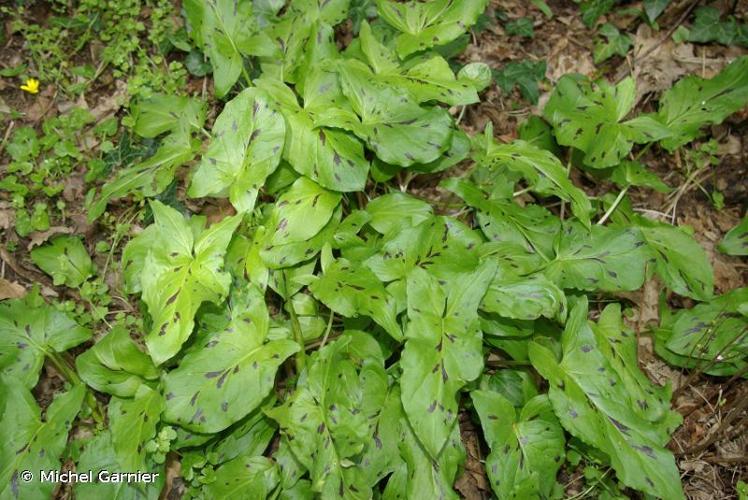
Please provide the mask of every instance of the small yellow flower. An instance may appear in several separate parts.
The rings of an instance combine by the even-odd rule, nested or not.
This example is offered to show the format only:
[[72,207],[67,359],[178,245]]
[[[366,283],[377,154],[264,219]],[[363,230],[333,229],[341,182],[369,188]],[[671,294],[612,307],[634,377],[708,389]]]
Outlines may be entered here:
[[39,88],[40,84],[39,80],[32,78],[28,78],[24,84],[20,86],[20,89],[25,91],[31,94],[36,94],[39,92]]

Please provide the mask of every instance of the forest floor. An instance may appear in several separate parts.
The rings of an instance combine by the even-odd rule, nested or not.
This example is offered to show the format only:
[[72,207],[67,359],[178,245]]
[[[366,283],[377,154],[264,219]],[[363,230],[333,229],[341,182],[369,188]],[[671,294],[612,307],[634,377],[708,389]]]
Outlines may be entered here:
[[[104,161],[107,169],[117,168],[144,152],[130,145],[120,121],[127,115],[127,103],[133,98],[131,78],[138,77],[157,90],[183,84],[189,93],[209,95],[210,78],[184,72],[175,77],[167,63],[185,61],[185,53],[179,52],[136,75],[136,67],[99,67],[103,45],[95,39],[69,57],[47,47],[51,55],[29,47],[28,29],[18,28],[14,2],[4,2],[0,57],[0,181],[8,179],[9,148],[15,130],[28,126],[43,134],[46,127],[63,129],[81,154],[55,152],[60,169],[55,179],[41,179],[37,182],[54,187],[48,196],[33,188],[22,199],[29,220],[18,221],[18,197],[4,187],[0,188],[0,300],[22,296],[36,283],[41,284],[43,295],[72,301],[78,309],[94,316],[97,308],[134,314],[134,306],[120,296],[104,302],[96,291],[82,294],[54,283],[32,263],[29,251],[57,234],[82,234],[89,249],[106,242],[93,256],[98,266],[111,269],[102,280],[113,291],[120,277],[111,260],[120,252],[127,235],[112,233],[131,207],[125,199],[115,202],[109,221],[89,223],[84,200],[89,184],[103,177],[90,175],[92,160]],[[691,21],[689,15],[698,2],[673,0],[658,20],[659,32],[625,11],[604,19],[632,36],[634,45],[624,58],[617,55],[598,65],[593,60],[593,50],[601,34],[581,21],[578,4],[570,0],[548,0],[553,16],[547,17],[525,0],[491,0],[485,23],[474,35],[461,61],[484,61],[498,71],[511,62],[546,62],[545,78],[539,83],[539,102],[533,105],[516,90],[506,92],[494,84],[483,94],[481,103],[466,108],[460,124],[474,134],[491,122],[498,137],[507,141],[517,137],[518,124],[539,111],[559,77],[572,72],[618,80],[631,74],[637,82],[639,109],[651,110],[650,98],[688,73],[711,77],[747,49],[716,44],[675,43],[669,36]],[[639,365],[653,381],[674,386],[674,407],[685,419],[669,445],[676,457],[687,497],[700,500],[738,498],[737,481],[748,478],[748,385],[744,376],[716,377],[668,366],[656,356],[646,328],[658,322],[661,286],[653,279],[640,291],[626,296],[637,314],[626,319],[639,333]],[[634,188],[630,192],[636,211],[693,228],[696,239],[704,246],[714,267],[716,293],[746,286],[748,279],[746,260],[721,254],[715,247],[727,231],[739,223],[748,206],[748,109],[712,129],[687,155],[644,154],[642,161],[676,191],[669,195]],[[490,498],[490,489],[479,462],[484,454],[474,421],[462,414],[461,423],[469,459],[464,473],[456,487],[465,498]],[[89,89],[75,96],[47,78],[51,73],[39,74],[42,86],[38,95],[20,91],[18,76],[30,68],[38,72],[39,57],[78,68]],[[454,201],[447,192],[437,187],[438,175],[413,179],[410,192],[449,207]],[[53,10],[45,1],[31,3],[20,18],[28,26],[47,27]],[[562,472],[567,497],[584,498],[586,482],[580,469]],[[62,381],[49,369],[34,393],[43,408]],[[576,172],[575,184],[595,195],[612,187]],[[506,23],[520,19],[532,20],[532,36],[508,35]],[[725,11],[748,14],[748,1],[718,1],[708,3]],[[69,131],[69,111],[76,106],[86,109],[92,118]],[[229,204],[211,203],[188,207],[209,216],[230,210]],[[180,25],[179,5],[163,16],[168,21]],[[673,306],[690,307],[689,299],[672,296]],[[22,237],[15,229],[20,224],[32,224]],[[145,23],[153,13],[145,9],[138,14]],[[35,222],[46,211],[48,222]],[[620,7],[636,7],[641,2],[629,2]],[[138,32],[143,43],[148,45],[145,32]],[[93,129],[109,127],[114,117],[113,131]],[[209,113],[209,122],[216,116],[215,106]]]

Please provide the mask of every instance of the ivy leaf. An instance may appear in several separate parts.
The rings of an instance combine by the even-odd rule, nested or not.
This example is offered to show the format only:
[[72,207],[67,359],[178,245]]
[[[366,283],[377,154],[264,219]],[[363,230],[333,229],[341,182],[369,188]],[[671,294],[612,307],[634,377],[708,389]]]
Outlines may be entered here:
[[54,353],[61,353],[90,339],[92,335],[91,331],[81,326],[69,315],[46,304],[36,289],[20,299],[0,301],[0,374],[19,380],[26,388],[31,389],[36,386],[45,357]]
[[355,267],[348,261],[344,259],[338,259],[326,268],[323,274],[316,279],[309,287],[314,296],[333,311],[347,317],[356,317],[359,313],[370,317],[394,338],[398,340],[402,340],[402,333],[397,322],[397,312],[394,300],[385,289],[382,283],[371,270],[365,267]]
[[269,55],[267,47],[272,43],[259,29],[259,25],[252,16],[252,2],[227,0],[186,0],[184,7],[185,13],[191,27],[191,36],[208,57],[213,68],[214,83],[216,96],[220,98],[226,95],[236,82],[243,70],[243,56],[256,55],[254,56]]
[[422,269],[416,268],[411,271],[407,279],[408,315],[409,320],[405,336],[407,340],[401,356],[402,377],[401,382],[403,407],[415,433],[429,455],[436,460],[447,441],[456,422],[458,407],[456,394],[466,383],[476,379],[480,375],[482,368],[481,334],[477,326],[477,308],[496,270],[495,263],[487,261],[472,273],[464,273],[446,289],[439,284],[438,280]]
[[94,271],[93,263],[80,238],[75,236],[58,236],[48,243],[32,250],[30,255],[33,262],[46,273],[52,276],[54,286],[65,285],[73,288],[77,288],[93,275]]
[[493,491],[500,498],[550,498],[554,487],[557,472],[563,462],[565,441],[563,430],[554,414],[549,400],[545,395],[537,396],[526,404],[519,415],[510,401],[499,393],[483,390],[470,392],[474,406],[480,418],[485,438],[492,450],[486,460],[486,468]]
[[266,412],[278,422],[295,458],[309,471],[313,490],[323,497],[365,498],[371,495],[371,486],[367,480],[370,474],[358,460],[358,456],[368,447],[376,446],[374,421],[386,397],[387,381],[381,349],[375,340],[362,332],[348,332],[315,353],[308,360],[308,368],[301,376],[296,390],[284,404]]
[[740,256],[748,255],[748,217],[744,217],[738,225],[730,229],[719,244],[718,249],[722,252],[729,255]]
[[539,94],[538,82],[542,81],[545,77],[547,66],[545,61],[536,61],[524,60],[519,62],[512,62],[508,63],[501,69],[495,71],[494,75],[497,83],[504,93],[508,94],[517,86],[525,99],[533,104],[538,104]]
[[712,79],[704,79],[697,76],[688,76],[677,83],[663,95],[657,116],[661,123],[671,131],[671,136],[661,141],[661,145],[668,151],[672,151],[696,138],[699,134],[701,127],[710,124],[719,124],[727,117],[748,105],[748,56],[742,56],[735,60]]
[[413,53],[451,42],[464,33],[470,26],[474,25],[487,6],[487,0],[433,0],[426,2],[417,2],[399,3],[389,0],[377,0],[378,14],[389,24],[400,32],[396,38],[396,45],[398,54],[402,59]]
[[190,197],[221,196],[227,194],[233,206],[240,212],[252,212],[259,191],[268,176],[273,173],[279,164],[285,137],[285,121],[264,93],[254,88],[248,88],[227,103],[215,122],[212,132],[213,139],[193,176],[188,193]]
[[611,364],[606,350],[600,347],[601,338],[595,336],[587,321],[587,300],[583,297],[571,311],[562,337],[563,355],[560,363],[549,349],[533,341],[529,345],[529,356],[533,365],[550,384],[549,396],[556,414],[566,430],[586,443],[597,448],[607,455],[620,480],[629,487],[663,498],[684,498],[677,468],[672,453],[663,447],[669,437],[634,410],[636,403],[628,393],[620,375]]
[[670,363],[687,368],[702,368],[706,373],[721,376],[732,375],[745,368],[748,349],[748,322],[745,305],[748,301],[748,288],[739,288],[687,310],[681,310],[674,314],[666,312],[656,333],[655,350]]
[[543,111],[545,117],[554,127],[557,140],[562,145],[575,147],[585,153],[584,164],[594,168],[603,168],[617,165],[631,150],[634,143],[644,143],[657,141],[669,136],[670,132],[668,128],[649,115],[641,115],[628,121],[622,121],[635,105],[635,84],[633,79],[628,78],[614,86],[602,80],[595,83],[580,75],[566,75],[560,79]]
[[141,351],[133,340],[125,327],[117,325],[106,335],[102,338],[91,348],[82,354],[76,357],[76,368],[82,380],[91,387],[98,391],[124,398],[133,397],[145,380],[155,380],[159,378],[160,373],[148,355]]
[[595,225],[589,230],[578,223],[567,223],[558,238],[556,258],[547,266],[545,274],[558,283],[563,289],[574,288],[579,290],[624,291],[636,290],[641,287],[645,278],[645,264],[650,254],[641,232],[635,228],[614,229],[610,227]]
[[610,11],[615,4],[617,0],[583,0],[580,5],[580,9],[582,16],[582,20],[587,27],[593,27],[598,19]]
[[[70,390],[56,397],[46,411],[45,420],[41,420],[41,412],[32,395],[21,381],[3,374],[0,378],[0,437],[4,443],[0,454],[0,498],[52,498],[55,487],[54,482],[40,482],[40,471],[60,470],[61,464],[60,458],[64,451],[68,440],[68,433],[81,407],[86,391],[84,385],[76,385]],[[20,473],[27,470],[33,472],[33,478],[29,483],[20,478]]]
[[327,124],[350,130],[368,145],[381,160],[391,164],[406,167],[416,163],[429,163],[438,159],[449,146],[452,133],[452,119],[445,109],[437,107],[425,108],[395,90],[389,85],[376,81],[375,76],[364,63],[353,60],[347,60],[338,64],[342,90],[359,118],[351,113],[341,113],[333,120],[328,120]]
[[588,225],[591,206],[589,199],[586,194],[571,182],[565,169],[558,159],[550,152],[539,148],[527,142],[518,140],[508,144],[498,144],[492,139],[485,152],[481,153],[477,160],[478,164],[494,169],[505,168],[518,173],[525,177],[535,191],[541,194],[553,195],[570,202],[573,213],[579,220]]
[[643,3],[644,10],[648,20],[650,23],[654,23],[659,16],[667,7],[671,0],[644,0]]
[[164,404],[162,394],[146,385],[140,385],[133,399],[126,399],[114,397],[110,400],[108,408],[109,422],[112,438],[112,443],[118,463],[126,471],[147,470],[145,443],[152,439],[156,434],[156,430]]
[[145,337],[151,359],[158,365],[174,356],[191,334],[194,324],[193,318],[198,308],[205,301],[219,303],[228,293],[231,277],[221,270],[226,249],[233,233],[241,220],[241,215],[226,218],[199,233],[195,236],[189,222],[179,212],[157,201],[151,201],[155,224],[159,231],[153,234],[152,245],[145,260],[141,276],[142,296],[153,322],[153,327]]
[[217,468],[215,472],[215,480],[204,487],[209,498],[236,498],[247,499],[270,498],[280,482],[278,468],[270,459],[260,456],[243,456],[230,461]]
[[278,367],[290,356],[300,349],[294,341],[284,339],[268,341],[269,316],[262,293],[257,289],[249,287],[233,293],[229,308],[231,319],[226,327],[217,331],[209,331],[199,337],[194,347],[188,351],[177,368],[167,373],[164,379],[164,389],[166,400],[165,420],[197,432],[212,433],[221,431],[250,413],[260,404],[272,389]]
[[687,37],[688,41],[700,43],[705,43],[716,42],[723,45],[737,45],[748,46],[748,24],[739,24],[733,16],[728,16],[726,20],[721,20],[722,14],[720,10],[716,8],[707,6],[698,8],[695,13],[695,18]]
[[616,55],[624,57],[633,45],[633,40],[631,36],[625,33],[621,34],[613,24],[607,23],[599,28],[599,34],[603,36],[608,40],[604,42],[600,41],[596,43],[593,54],[595,64],[599,64]]

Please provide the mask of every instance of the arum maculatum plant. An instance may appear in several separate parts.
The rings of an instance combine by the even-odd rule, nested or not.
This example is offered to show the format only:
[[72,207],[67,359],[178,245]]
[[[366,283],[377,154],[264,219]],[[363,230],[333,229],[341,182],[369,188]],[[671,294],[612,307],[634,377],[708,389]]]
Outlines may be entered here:
[[[191,38],[210,60],[220,113],[206,130],[206,103],[196,98],[158,95],[133,107],[134,133],[160,141],[154,156],[116,174],[87,200],[92,221],[114,200],[128,196],[145,199],[153,222],[129,241],[121,257],[122,293],[141,306],[143,332],[117,325],[71,362],[70,348],[89,342],[93,335],[36,296],[0,303],[4,451],[0,460],[4,498],[47,498],[54,485],[18,480],[20,471],[59,468],[73,423],[89,429],[70,458],[75,469],[161,472],[156,483],[76,484],[76,498],[159,498],[167,463],[178,462],[188,498],[452,498],[467,455],[458,424],[462,413],[480,423],[487,477],[497,498],[560,498],[564,491],[556,479],[571,447],[609,467],[622,485],[658,498],[684,498],[674,458],[666,445],[682,418],[670,408],[671,388],[654,385],[637,366],[637,337],[622,321],[622,296],[654,278],[668,292],[700,302],[690,310],[664,312],[654,333],[657,354],[675,366],[731,376],[746,367],[748,289],[714,297],[710,261],[688,230],[640,216],[626,195],[630,189],[671,189],[639,161],[647,148],[673,151],[698,137],[704,125],[719,123],[748,102],[748,58],[737,59],[712,80],[688,76],[660,97],[656,112],[637,114],[634,80],[612,84],[572,74],[558,80],[541,117],[532,118],[512,143],[497,142],[490,127],[471,138],[454,120],[462,107],[477,103],[491,76],[483,63],[459,64],[444,58],[445,48],[466,32],[486,7],[486,0],[377,1],[378,18],[356,22],[361,29],[347,44],[336,38],[336,27],[348,19],[347,0],[274,2],[187,0],[182,4]],[[43,418],[31,394],[45,358],[69,372],[70,388],[54,400]],[[154,199],[176,181],[193,202],[227,199],[234,211],[218,221]],[[436,176],[462,208],[456,215],[408,193],[406,178]],[[569,179],[573,168],[616,188],[593,198]]]

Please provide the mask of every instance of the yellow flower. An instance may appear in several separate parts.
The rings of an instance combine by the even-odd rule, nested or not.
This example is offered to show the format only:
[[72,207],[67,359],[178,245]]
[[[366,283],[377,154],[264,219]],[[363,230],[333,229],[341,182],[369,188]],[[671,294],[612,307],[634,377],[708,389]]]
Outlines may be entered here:
[[39,88],[40,84],[39,80],[32,78],[28,78],[24,84],[20,86],[20,89],[25,91],[31,94],[36,94],[39,92]]

